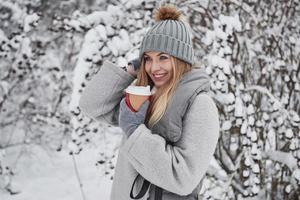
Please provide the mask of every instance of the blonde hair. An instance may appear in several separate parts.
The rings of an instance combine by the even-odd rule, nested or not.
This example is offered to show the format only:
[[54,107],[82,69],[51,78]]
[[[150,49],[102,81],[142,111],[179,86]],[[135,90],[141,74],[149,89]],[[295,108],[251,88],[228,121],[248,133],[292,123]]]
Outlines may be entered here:
[[[183,74],[191,70],[192,66],[190,64],[183,61],[175,57],[171,56],[172,69],[172,73],[171,78],[167,83],[157,89],[154,95],[152,95],[149,108],[148,111],[145,122],[148,123],[148,127],[152,128],[162,117],[164,114],[167,108],[169,102],[174,93]],[[154,86],[153,82],[146,72],[143,57],[142,58],[141,67],[137,77],[137,81],[136,84],[138,86],[145,86],[149,85]]]

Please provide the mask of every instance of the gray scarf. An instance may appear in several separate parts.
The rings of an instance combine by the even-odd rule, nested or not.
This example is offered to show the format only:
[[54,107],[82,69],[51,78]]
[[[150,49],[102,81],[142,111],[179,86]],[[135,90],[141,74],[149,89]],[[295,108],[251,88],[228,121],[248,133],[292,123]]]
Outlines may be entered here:
[[182,132],[182,124],[185,114],[193,102],[196,96],[201,92],[208,92],[210,89],[210,80],[204,68],[193,68],[192,70],[184,74],[178,85],[176,90],[168,105],[165,113],[158,123],[154,125],[152,129],[152,133],[160,135],[165,138],[167,142],[173,143],[179,140],[181,136]]

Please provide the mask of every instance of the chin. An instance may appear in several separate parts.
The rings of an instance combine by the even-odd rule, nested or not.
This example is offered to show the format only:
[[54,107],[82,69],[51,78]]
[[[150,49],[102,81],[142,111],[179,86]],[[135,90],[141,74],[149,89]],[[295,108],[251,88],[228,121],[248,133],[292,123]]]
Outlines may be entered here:
[[152,81],[154,84],[156,88],[158,88],[170,83],[170,78],[169,78],[159,81],[156,80],[155,82],[155,79],[151,77]]
[[166,84],[164,83],[155,83],[155,85],[154,83],[155,87],[159,88],[160,87]]

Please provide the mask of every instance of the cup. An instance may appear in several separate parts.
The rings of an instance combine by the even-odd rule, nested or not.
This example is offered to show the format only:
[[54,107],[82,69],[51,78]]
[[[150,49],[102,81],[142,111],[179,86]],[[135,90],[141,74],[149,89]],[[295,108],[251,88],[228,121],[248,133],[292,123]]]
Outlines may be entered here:
[[138,111],[141,107],[145,101],[149,99],[151,95],[150,86],[129,86],[125,91],[126,93],[125,100],[130,109],[135,112],[139,112]]

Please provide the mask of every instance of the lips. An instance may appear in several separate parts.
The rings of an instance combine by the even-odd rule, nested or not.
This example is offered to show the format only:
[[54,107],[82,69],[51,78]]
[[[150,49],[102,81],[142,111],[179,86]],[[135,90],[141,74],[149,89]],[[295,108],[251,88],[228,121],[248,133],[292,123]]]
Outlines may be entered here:
[[168,73],[164,73],[162,74],[154,74],[152,75],[156,78],[160,78],[166,75]]
[[160,81],[164,79],[167,74],[168,73],[164,73],[162,74],[154,74],[152,75],[154,79],[154,81]]

